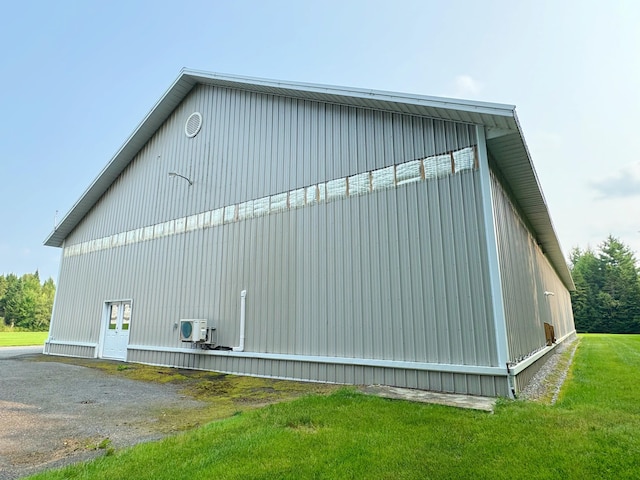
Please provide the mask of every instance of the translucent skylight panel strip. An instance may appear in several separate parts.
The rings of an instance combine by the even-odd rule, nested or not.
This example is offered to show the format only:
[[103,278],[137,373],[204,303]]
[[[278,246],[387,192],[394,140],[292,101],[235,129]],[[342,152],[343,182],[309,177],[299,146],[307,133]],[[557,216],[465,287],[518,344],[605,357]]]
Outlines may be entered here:
[[395,187],[395,166],[391,166],[376,170],[372,171],[372,187],[374,191],[379,190]]
[[326,183],[326,189],[327,199],[330,200],[346,197],[347,193],[347,182],[346,178],[341,178],[333,180]]
[[412,183],[421,180],[421,174],[422,164],[421,160],[416,160],[401,164],[396,167],[396,184],[397,186],[409,183]]
[[453,152],[455,168],[455,172],[457,173],[464,170],[470,170],[474,168],[475,163],[475,159],[474,148],[470,147]]
[[367,194],[379,190],[391,188],[406,184],[453,174],[458,172],[477,168],[476,146],[464,148],[453,152],[428,157],[421,160],[414,160],[372,171],[357,174],[253,200],[167,221],[161,223],[82,242],[65,248],[63,255],[67,257],[113,248],[190,231],[218,226],[223,224],[312,205],[325,201]]
[[349,192],[349,196],[363,195],[364,194],[370,193],[371,183],[370,176],[369,172],[362,173],[348,177]]

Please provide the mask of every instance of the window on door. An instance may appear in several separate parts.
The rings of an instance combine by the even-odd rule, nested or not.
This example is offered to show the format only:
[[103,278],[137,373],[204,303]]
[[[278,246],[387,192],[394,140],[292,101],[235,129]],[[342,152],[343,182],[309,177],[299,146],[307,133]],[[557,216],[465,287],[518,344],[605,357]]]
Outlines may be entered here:
[[131,307],[130,303],[124,303],[123,306],[123,312],[122,329],[124,330],[128,330],[129,328],[131,313]]
[[113,303],[110,307],[110,309],[109,330],[113,330],[117,329],[118,319],[118,305]]

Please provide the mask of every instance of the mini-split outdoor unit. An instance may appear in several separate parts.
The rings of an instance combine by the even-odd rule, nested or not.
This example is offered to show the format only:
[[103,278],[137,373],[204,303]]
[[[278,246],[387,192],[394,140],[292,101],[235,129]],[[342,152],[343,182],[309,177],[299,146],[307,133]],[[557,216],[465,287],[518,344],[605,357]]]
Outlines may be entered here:
[[207,340],[208,327],[206,319],[180,319],[180,339],[184,342],[206,342]]

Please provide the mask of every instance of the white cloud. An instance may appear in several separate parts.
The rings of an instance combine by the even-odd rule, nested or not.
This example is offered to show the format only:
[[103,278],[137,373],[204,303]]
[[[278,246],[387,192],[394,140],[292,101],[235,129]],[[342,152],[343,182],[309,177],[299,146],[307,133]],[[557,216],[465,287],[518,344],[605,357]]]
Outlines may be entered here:
[[456,77],[454,81],[454,96],[463,98],[474,97],[478,95],[482,91],[483,85],[477,81],[469,75],[463,74]]
[[632,197],[640,195],[640,162],[625,165],[612,175],[590,182],[590,186],[597,191],[601,199]]

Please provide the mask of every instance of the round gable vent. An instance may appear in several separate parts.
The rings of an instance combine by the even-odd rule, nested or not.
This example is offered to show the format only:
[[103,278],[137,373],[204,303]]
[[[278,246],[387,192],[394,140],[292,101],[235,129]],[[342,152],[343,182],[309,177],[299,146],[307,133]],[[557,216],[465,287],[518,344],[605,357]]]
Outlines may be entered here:
[[187,137],[191,138],[196,136],[200,130],[202,125],[202,115],[198,112],[193,112],[188,118],[185,124],[185,133]]

